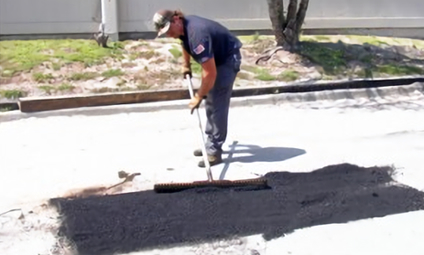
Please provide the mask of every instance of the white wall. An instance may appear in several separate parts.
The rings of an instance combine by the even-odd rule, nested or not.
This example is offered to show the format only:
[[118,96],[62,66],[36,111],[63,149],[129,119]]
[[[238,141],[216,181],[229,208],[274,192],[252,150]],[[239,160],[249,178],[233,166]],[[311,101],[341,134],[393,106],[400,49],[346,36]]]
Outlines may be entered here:
[[94,0],[0,0],[0,34],[58,34],[81,33],[91,33],[97,31],[101,20],[101,8],[100,1]]
[[[158,0],[152,1],[144,0],[120,0],[119,13],[121,32],[140,32],[152,30],[151,18],[155,10],[162,8],[176,9],[180,7],[184,13],[192,13],[215,19],[234,30],[241,30],[270,29],[271,25],[268,14],[267,0],[216,0],[212,1],[206,0]],[[317,29],[318,28],[378,28],[396,27],[424,28],[424,0],[357,0],[353,1],[349,0],[310,0],[309,8],[307,14],[305,28]],[[286,6],[289,1],[285,1]]]
[[[98,31],[98,26],[101,21],[101,0],[0,0],[0,35],[54,34],[93,33]],[[270,29],[271,25],[268,16],[267,0],[130,0],[118,0],[118,24],[119,32],[145,32],[154,31],[150,20],[157,9],[164,8],[176,9],[180,8],[187,14],[196,14],[215,19],[221,22],[232,30],[251,30]],[[304,27],[306,29],[370,28],[424,28],[424,0],[358,0],[354,1],[346,0],[311,0]]]

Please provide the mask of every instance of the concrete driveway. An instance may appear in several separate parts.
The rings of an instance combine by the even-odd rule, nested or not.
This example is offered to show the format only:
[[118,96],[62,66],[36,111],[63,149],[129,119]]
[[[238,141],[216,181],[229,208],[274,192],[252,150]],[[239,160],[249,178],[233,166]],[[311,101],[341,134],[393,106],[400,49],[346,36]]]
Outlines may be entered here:
[[[1,231],[0,249],[2,254],[45,254],[57,243],[53,231],[57,225],[54,211],[44,212],[42,205],[46,199],[67,194],[70,190],[101,185],[111,185],[118,182],[117,172],[121,170],[141,173],[122,192],[152,189],[154,183],[163,182],[206,180],[205,171],[197,167],[198,158],[192,157],[192,150],[199,145],[199,132],[195,115],[190,115],[186,107],[187,101],[59,111],[34,114],[10,113],[0,113],[0,213],[16,208],[21,210],[0,215]],[[332,164],[349,163],[365,167],[392,165],[396,168],[395,180],[424,192],[424,108],[423,83],[399,88],[390,88],[349,91],[312,92],[299,95],[277,95],[234,99],[230,115],[229,134],[226,146],[225,163],[212,167],[215,178],[235,179],[255,177],[274,171],[307,172]],[[135,254],[169,254],[179,251],[183,254],[256,254],[339,254],[421,254],[424,249],[424,230],[421,226],[424,221],[424,211],[412,212],[356,221],[343,224],[330,224],[301,229],[276,240],[266,241],[258,235],[222,242],[170,249],[140,252]],[[24,214],[27,221],[18,218]]]

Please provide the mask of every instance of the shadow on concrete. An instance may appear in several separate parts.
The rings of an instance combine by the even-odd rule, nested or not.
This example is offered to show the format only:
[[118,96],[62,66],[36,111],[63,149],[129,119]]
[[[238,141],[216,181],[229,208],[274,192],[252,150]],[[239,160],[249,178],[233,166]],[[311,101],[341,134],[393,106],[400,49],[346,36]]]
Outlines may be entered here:
[[257,145],[242,144],[238,144],[238,141],[234,141],[230,146],[230,151],[224,151],[223,155],[227,154],[227,156],[224,160],[224,166],[219,177],[220,181],[221,180],[225,179],[225,176],[232,162],[250,163],[257,162],[278,162],[282,161],[305,154],[306,152],[305,150],[301,149],[285,147],[261,147]]
[[424,210],[424,193],[412,188],[395,182],[391,177],[394,169],[387,167],[375,167],[365,168],[349,164],[341,164],[328,166],[311,172],[298,173],[282,172],[272,172],[265,175],[268,180],[269,189],[257,190],[216,189],[212,188],[186,190],[181,192],[160,194],[150,191],[75,199],[55,198],[50,201],[58,210],[63,220],[60,233],[64,240],[69,240],[78,250],[78,254],[83,255],[87,254],[108,255],[160,248],[167,248],[182,245],[194,245],[208,241],[229,239],[249,235],[262,234],[264,239],[269,240],[283,236],[298,229],[327,224],[341,223],[420,210]]
[[[236,143],[231,146],[233,148],[229,152],[225,152],[229,155],[225,160],[228,162],[240,162],[244,163],[263,162],[278,162],[282,161],[298,156],[302,155],[306,153],[306,151],[302,149],[286,147],[262,147],[257,145],[241,144]],[[245,155],[240,156],[242,154],[249,154]]]
[[362,103],[358,103],[354,105],[350,106],[344,106],[338,107],[341,109],[348,108],[365,109],[373,111],[389,110],[394,109],[407,110],[416,111],[420,111],[424,109],[424,105],[423,102],[413,101],[405,101],[407,100],[402,101],[398,101],[390,102],[390,101],[382,103],[374,99],[370,99],[369,102]]
[[385,110],[394,110],[417,111],[422,111],[424,108],[424,100],[414,100],[406,101],[409,99],[395,100],[386,100],[384,103],[374,98],[367,98],[367,100],[360,102],[358,99],[354,104],[334,105],[329,106],[315,105],[300,105],[295,108],[300,109],[338,109],[342,110],[349,109],[358,109],[370,111],[375,112]]

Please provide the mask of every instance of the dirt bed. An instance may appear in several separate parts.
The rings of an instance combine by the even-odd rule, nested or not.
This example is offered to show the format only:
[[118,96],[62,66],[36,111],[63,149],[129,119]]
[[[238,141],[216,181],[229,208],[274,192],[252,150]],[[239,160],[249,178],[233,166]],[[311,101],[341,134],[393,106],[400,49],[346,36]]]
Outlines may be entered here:
[[[182,88],[183,84],[181,72],[182,55],[180,46],[177,40],[162,39],[158,40],[135,40],[109,43],[109,48],[101,48],[92,40],[55,40],[9,41],[0,42],[0,102],[25,97],[92,94],[111,92],[156,90]],[[263,86],[272,83],[287,83],[311,81],[424,75],[424,41],[401,38],[394,38],[355,36],[302,36],[299,54],[280,51],[267,61],[255,62],[264,51],[275,47],[274,37],[254,35],[240,37],[243,43],[242,54],[243,58],[241,70],[235,83],[235,87],[254,86]],[[192,66],[195,78],[199,80],[201,69],[194,61]]]

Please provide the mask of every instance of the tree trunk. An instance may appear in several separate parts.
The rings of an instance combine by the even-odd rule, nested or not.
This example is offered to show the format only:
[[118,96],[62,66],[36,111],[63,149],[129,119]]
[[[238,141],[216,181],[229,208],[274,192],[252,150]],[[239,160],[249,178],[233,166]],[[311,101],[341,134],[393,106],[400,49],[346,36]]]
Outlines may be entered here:
[[275,37],[276,38],[277,46],[283,46],[285,42],[284,28],[285,27],[281,25],[285,23],[284,11],[284,7],[283,0],[267,0],[268,5],[268,9],[271,22]]
[[297,0],[290,0],[287,13],[287,23],[284,23],[283,26],[287,26],[292,20],[294,22],[296,19],[296,15],[297,7],[298,3]]
[[277,46],[281,46],[288,50],[296,50],[299,42],[299,38],[301,30],[306,14],[309,2],[309,0],[301,0],[299,5],[297,0],[290,0],[287,13],[287,18],[284,17],[284,6],[282,0],[267,0],[268,5],[269,9],[270,20],[272,24],[277,44]]
[[296,31],[298,35],[298,39],[301,31],[301,29],[305,19],[309,3],[309,0],[301,0],[299,7],[298,14],[297,12],[296,27]]
[[257,64],[261,61],[268,61],[277,51],[284,50],[294,52],[298,51],[299,47],[299,39],[301,31],[302,26],[304,22],[309,2],[309,0],[301,0],[299,5],[297,0],[290,0],[288,7],[287,17],[285,17],[284,12],[284,7],[283,0],[267,0],[270,19],[274,33],[277,45],[277,47],[273,49],[265,51],[255,62]]

